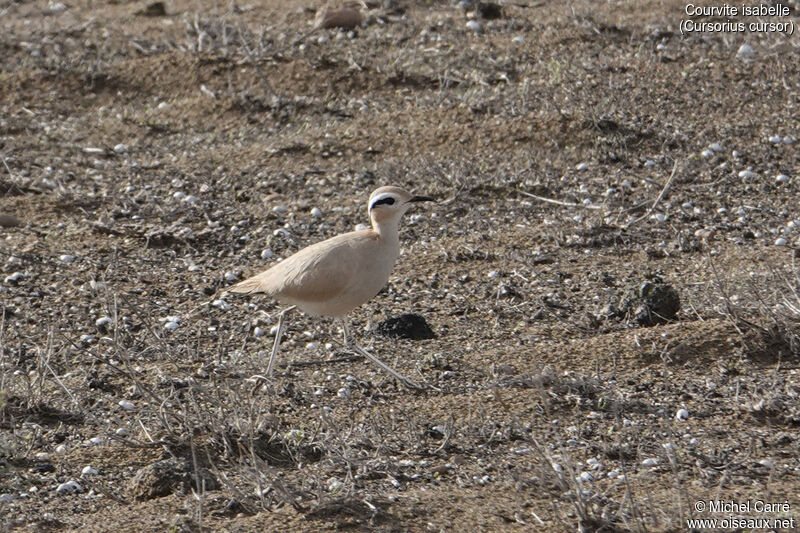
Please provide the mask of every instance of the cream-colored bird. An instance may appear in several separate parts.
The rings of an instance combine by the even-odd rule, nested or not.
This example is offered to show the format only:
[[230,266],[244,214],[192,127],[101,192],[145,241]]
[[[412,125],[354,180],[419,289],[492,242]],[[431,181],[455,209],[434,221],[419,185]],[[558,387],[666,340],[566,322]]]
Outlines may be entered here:
[[367,351],[350,338],[344,316],[355,308],[373,298],[387,282],[400,252],[399,231],[400,218],[416,202],[434,200],[426,196],[416,196],[399,187],[386,186],[376,189],[370,196],[368,206],[372,229],[349,232],[306,247],[261,273],[234,285],[226,292],[241,293],[265,293],[290,307],[281,311],[272,351],[266,373],[271,375],[281,340],[285,315],[296,307],[309,314],[333,317],[340,321],[343,328],[345,345],[373,362],[397,379],[413,388],[422,388]]

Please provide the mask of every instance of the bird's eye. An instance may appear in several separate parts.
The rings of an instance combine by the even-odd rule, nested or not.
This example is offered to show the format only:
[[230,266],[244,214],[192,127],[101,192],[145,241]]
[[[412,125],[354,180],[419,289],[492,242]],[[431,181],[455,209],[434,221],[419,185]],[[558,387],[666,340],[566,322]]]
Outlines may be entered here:
[[386,205],[392,205],[395,203],[395,199],[391,197],[387,197],[376,201],[372,204],[372,208],[375,208],[376,206],[385,204]]

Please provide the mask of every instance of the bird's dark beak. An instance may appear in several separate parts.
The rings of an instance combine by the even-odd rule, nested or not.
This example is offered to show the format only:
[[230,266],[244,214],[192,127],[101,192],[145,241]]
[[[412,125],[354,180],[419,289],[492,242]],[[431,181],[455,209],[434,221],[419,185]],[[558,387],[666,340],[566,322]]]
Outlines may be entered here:
[[407,203],[412,203],[428,201],[433,202],[437,202],[434,198],[426,196],[420,196],[416,195],[409,199]]

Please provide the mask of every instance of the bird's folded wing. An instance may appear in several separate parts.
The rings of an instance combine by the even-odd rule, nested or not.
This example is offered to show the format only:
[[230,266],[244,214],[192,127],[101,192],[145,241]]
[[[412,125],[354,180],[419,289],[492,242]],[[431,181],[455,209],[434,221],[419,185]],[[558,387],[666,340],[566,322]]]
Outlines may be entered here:
[[358,271],[359,255],[358,250],[370,236],[349,234],[339,236],[310,246],[303,249],[264,272],[243,281],[231,287],[228,292],[243,293],[263,292],[278,297],[282,297],[297,301],[307,301],[322,302],[334,298],[347,289],[355,280]]

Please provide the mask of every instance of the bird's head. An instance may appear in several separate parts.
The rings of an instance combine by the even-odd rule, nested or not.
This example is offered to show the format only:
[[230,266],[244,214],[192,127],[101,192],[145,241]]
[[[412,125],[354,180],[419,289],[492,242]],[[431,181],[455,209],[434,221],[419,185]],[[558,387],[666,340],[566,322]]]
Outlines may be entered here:
[[430,201],[435,201],[432,197],[424,196],[414,195],[402,188],[394,186],[386,186],[376,189],[371,195],[368,204],[369,213],[373,226],[377,230],[379,226],[390,224],[396,224],[404,213],[417,202]]

